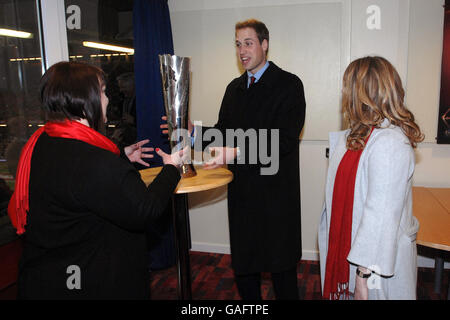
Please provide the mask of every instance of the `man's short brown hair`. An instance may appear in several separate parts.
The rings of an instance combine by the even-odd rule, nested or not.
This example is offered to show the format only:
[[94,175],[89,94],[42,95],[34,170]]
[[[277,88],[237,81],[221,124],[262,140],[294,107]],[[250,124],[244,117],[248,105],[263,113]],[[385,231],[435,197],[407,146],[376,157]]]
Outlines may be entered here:
[[265,24],[262,22],[258,20],[254,19],[248,19],[248,20],[237,22],[235,26],[235,30],[237,31],[241,29],[248,28],[253,28],[255,31],[258,37],[259,43],[260,41],[261,45],[264,39],[268,41],[269,43],[269,32]]

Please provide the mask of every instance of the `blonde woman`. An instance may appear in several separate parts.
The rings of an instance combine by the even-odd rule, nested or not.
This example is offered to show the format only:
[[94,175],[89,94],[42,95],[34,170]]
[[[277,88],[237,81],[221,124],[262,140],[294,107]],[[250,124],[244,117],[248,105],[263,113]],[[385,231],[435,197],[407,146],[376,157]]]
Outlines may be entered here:
[[344,73],[343,83],[342,104],[344,115],[350,126],[348,130],[330,134],[330,157],[326,185],[326,198],[319,229],[319,241],[322,289],[323,299],[416,299],[417,268],[416,235],[419,225],[412,213],[412,178],[415,164],[413,148],[423,139],[423,135],[414,120],[414,115],[404,106],[404,92],[400,78],[396,70],[386,59],[379,57],[365,57],[352,62]]

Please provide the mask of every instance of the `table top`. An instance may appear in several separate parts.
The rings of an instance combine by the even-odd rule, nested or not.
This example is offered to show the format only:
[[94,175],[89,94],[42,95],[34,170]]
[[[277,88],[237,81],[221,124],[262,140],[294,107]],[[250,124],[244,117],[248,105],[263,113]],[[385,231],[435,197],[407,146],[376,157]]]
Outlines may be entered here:
[[420,225],[417,237],[417,243],[425,246],[447,251],[450,251],[450,188],[439,188],[417,187],[413,187],[413,212],[419,221]]
[[439,202],[447,211],[450,215],[450,188],[427,188]]
[[[175,193],[179,194],[203,191],[219,187],[227,184],[233,180],[233,176],[232,172],[225,168],[219,168],[206,170],[201,167],[195,167],[197,174],[196,176],[188,178],[182,178],[179,183],[175,191]],[[140,170],[141,177],[144,182],[148,185],[152,182],[159,173],[163,167],[156,167],[154,168]]]

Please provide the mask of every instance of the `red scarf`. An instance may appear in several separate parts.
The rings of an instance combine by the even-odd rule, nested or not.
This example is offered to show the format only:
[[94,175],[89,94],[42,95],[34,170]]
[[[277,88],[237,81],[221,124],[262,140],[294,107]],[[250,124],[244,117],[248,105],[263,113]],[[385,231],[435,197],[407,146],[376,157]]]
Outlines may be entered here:
[[44,131],[51,137],[66,138],[80,140],[97,147],[105,149],[119,155],[120,151],[114,143],[103,135],[91,128],[76,121],[65,120],[64,122],[48,122],[45,126],[40,128],[32,135],[23,148],[20,157],[16,173],[16,181],[15,190],[8,206],[8,214],[14,227],[17,229],[17,234],[21,234],[25,232],[24,226],[26,225],[27,212],[29,211],[29,183],[31,164],[32,153],[37,140]]
[[[355,183],[359,160],[363,149],[354,151],[352,150],[347,150],[339,165],[335,180],[333,192],[331,219],[329,237],[328,252],[326,262],[325,280],[323,294],[323,299],[338,300],[342,297],[345,299],[349,299],[349,263],[347,259],[351,246],[352,222],[354,195]],[[369,139],[371,132],[366,140]]]

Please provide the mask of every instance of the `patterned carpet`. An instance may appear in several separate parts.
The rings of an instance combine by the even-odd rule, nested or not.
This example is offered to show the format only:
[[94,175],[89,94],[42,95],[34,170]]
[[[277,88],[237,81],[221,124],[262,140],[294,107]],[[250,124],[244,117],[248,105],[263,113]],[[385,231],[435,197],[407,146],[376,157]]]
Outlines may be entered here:
[[[239,296],[237,290],[233,277],[233,273],[230,267],[231,261],[230,255],[209,253],[191,252],[192,286],[192,296],[193,300],[238,300]],[[321,299],[320,276],[319,264],[315,261],[305,261],[301,260],[298,264],[297,270],[298,274],[298,283],[300,299],[305,300],[312,300]],[[153,271],[151,276],[152,300],[172,300],[177,299],[176,286],[177,286],[176,269],[173,267],[165,270]],[[434,270],[430,268],[418,268],[418,285],[417,294],[418,300],[446,300],[448,287],[450,276],[450,270],[445,270],[442,291],[440,295],[433,292],[434,274]],[[269,273],[263,273],[262,278],[262,291],[263,299],[268,300],[274,300],[274,295],[272,285]]]
[[[204,253],[191,251],[192,296],[193,300],[240,300],[232,271],[230,267],[231,263],[231,256],[227,254]],[[298,281],[300,298],[309,300],[316,299],[320,299],[320,277],[318,263],[310,261],[301,261],[298,265]],[[153,271],[151,276],[152,300],[168,300],[177,299],[176,286],[177,286],[176,269],[173,267],[165,270]],[[270,273],[262,273],[262,291],[263,299],[274,300],[274,295],[270,277]]]
[[[192,296],[193,300],[239,300],[239,296],[237,290],[233,277],[233,273],[230,267],[231,261],[230,255],[210,253],[191,252]],[[320,279],[318,262],[312,261],[302,261],[298,263],[298,283],[300,298],[304,300],[312,300],[321,299],[320,288]],[[177,293],[176,289],[177,285],[176,268],[172,267],[164,270],[154,271],[151,274],[151,300],[177,300]],[[419,268],[418,273],[418,287],[417,291],[419,300],[446,300],[448,286],[450,278],[450,270],[445,270],[441,295],[433,293],[434,270],[430,268]],[[274,295],[269,273],[263,273],[262,278],[262,289],[263,299],[268,300],[274,300]],[[15,299],[17,292],[17,288],[14,283],[0,290],[0,300],[11,300]],[[5,262],[2,258],[1,271],[5,272]]]

